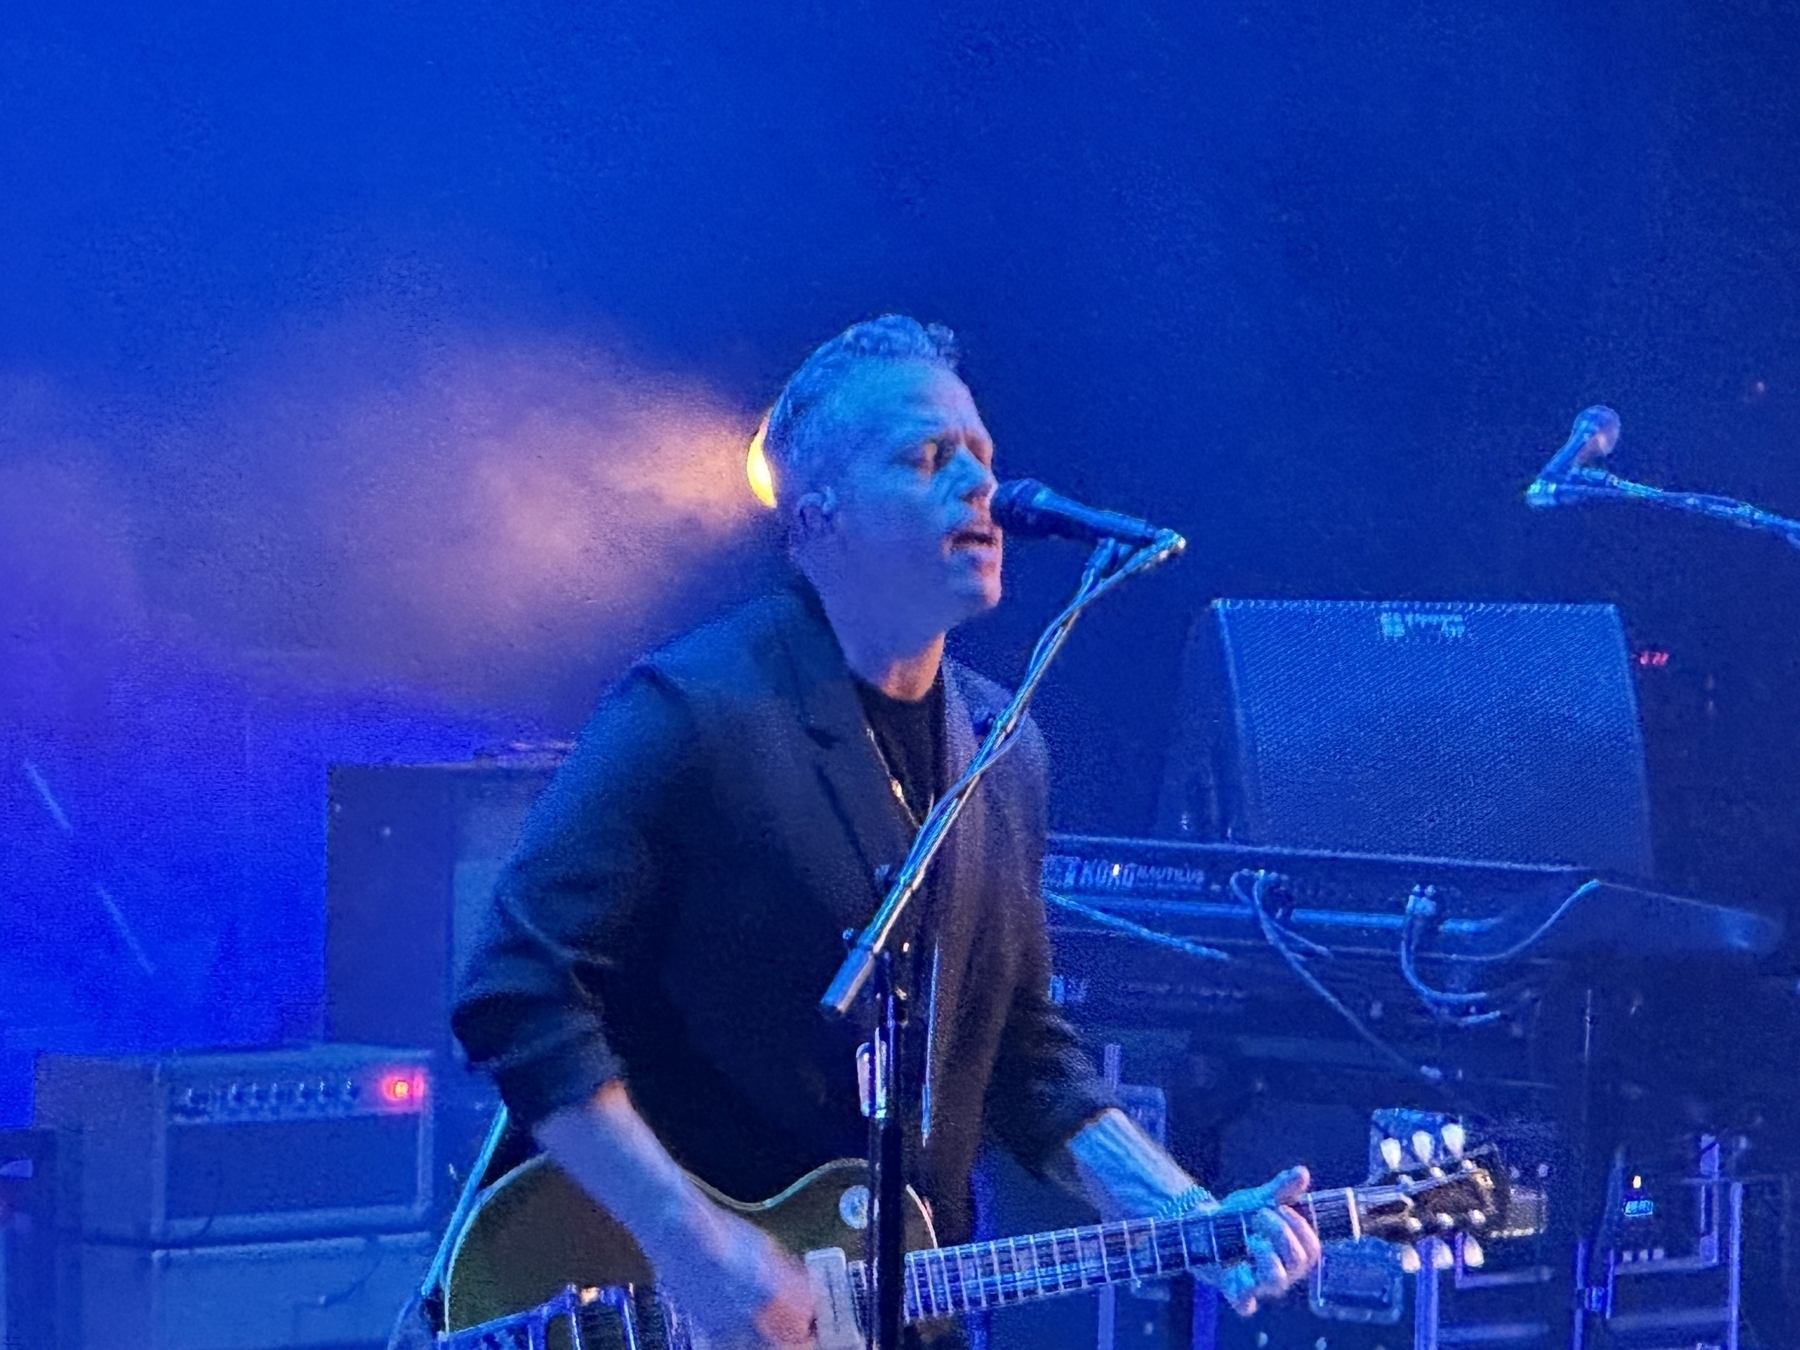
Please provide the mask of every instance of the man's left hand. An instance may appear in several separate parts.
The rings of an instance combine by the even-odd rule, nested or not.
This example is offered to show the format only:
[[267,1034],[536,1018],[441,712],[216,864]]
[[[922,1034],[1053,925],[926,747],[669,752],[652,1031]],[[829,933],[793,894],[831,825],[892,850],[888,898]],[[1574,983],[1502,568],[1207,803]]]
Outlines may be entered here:
[[1278,1296],[1309,1273],[1320,1259],[1320,1241],[1312,1224],[1296,1206],[1310,1187],[1310,1177],[1305,1167],[1295,1167],[1283,1172],[1261,1186],[1237,1191],[1197,1212],[1219,1215],[1245,1215],[1249,1231],[1246,1258],[1211,1274],[1209,1280],[1241,1316],[1255,1312],[1259,1300]]

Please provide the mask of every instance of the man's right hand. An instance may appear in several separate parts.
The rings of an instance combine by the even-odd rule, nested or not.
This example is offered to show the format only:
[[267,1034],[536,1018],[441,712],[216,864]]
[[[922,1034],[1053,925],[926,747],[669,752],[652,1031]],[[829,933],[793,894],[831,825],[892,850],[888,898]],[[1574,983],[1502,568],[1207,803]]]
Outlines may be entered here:
[[659,1291],[697,1328],[709,1350],[789,1350],[814,1344],[815,1305],[812,1284],[802,1262],[782,1249],[774,1240],[741,1217],[702,1201],[703,1208],[665,1235],[653,1239],[644,1251],[657,1273]]

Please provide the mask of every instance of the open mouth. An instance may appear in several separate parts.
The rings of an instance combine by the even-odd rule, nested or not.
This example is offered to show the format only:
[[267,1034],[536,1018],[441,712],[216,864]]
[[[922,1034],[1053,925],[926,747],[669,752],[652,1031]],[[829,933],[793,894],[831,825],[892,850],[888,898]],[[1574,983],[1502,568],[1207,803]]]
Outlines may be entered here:
[[977,549],[997,547],[1002,539],[1000,530],[991,524],[977,524],[964,527],[951,533],[949,537],[949,544],[952,549]]

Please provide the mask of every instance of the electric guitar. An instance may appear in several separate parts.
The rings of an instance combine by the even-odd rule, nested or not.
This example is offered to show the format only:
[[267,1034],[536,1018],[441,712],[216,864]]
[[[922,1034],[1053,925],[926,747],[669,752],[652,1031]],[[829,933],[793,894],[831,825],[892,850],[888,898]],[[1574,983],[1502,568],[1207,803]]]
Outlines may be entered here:
[[[444,1350],[625,1346],[627,1350],[705,1350],[705,1339],[653,1288],[651,1268],[628,1233],[546,1157],[536,1157],[507,1174],[486,1193],[460,1235],[446,1281]],[[1249,1225],[1239,1215],[1198,1213],[1167,1220],[1135,1219],[944,1248],[934,1243],[926,1210],[909,1191],[904,1276],[904,1318],[910,1324],[1229,1264],[1244,1257]],[[1401,1245],[1462,1234],[1465,1262],[1479,1263],[1476,1235],[1505,1232],[1510,1180],[1491,1149],[1450,1152],[1439,1142],[1419,1165],[1360,1187],[1309,1192],[1298,1204],[1325,1242],[1373,1237]],[[869,1296],[865,1263],[848,1255],[863,1251],[870,1203],[866,1165],[847,1159],[816,1169],[767,1202],[744,1204],[702,1186],[716,1202],[756,1224],[805,1261],[819,1306],[818,1350],[864,1350]]]

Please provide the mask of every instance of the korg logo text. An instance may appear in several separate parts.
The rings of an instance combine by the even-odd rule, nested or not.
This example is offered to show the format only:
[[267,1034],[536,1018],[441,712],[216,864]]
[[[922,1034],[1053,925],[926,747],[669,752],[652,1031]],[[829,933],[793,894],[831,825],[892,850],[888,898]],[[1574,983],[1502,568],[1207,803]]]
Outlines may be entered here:
[[1444,639],[1463,638],[1467,632],[1464,616],[1456,613],[1445,613],[1385,610],[1380,612],[1379,620],[1382,637],[1390,639],[1404,639],[1410,636]]

